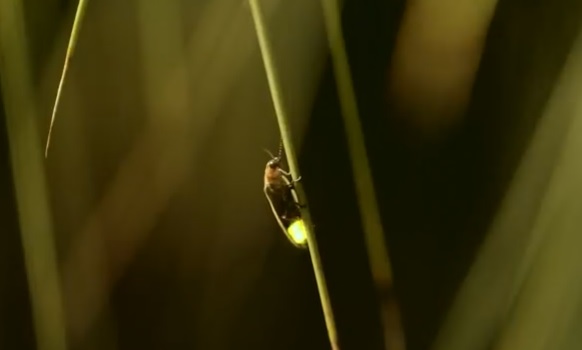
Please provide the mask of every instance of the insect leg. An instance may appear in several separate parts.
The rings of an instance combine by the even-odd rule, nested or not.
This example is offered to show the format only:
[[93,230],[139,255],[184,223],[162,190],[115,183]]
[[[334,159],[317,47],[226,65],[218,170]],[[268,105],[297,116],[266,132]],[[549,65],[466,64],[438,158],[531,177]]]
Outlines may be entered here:
[[297,207],[303,209],[307,207],[307,205],[296,202],[295,205],[296,203]]
[[295,187],[295,183],[299,182],[300,181],[302,177],[300,175],[297,179],[289,181],[287,181],[287,185],[289,189],[294,189]]

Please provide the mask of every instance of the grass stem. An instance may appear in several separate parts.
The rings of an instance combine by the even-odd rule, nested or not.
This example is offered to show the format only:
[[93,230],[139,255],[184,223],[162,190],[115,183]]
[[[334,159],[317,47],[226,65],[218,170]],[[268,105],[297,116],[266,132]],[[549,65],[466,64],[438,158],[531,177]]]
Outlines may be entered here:
[[64,63],[53,107],[46,143],[45,148],[45,158],[48,157],[48,152],[50,144],[54,125],[59,104],[62,91],[68,70],[70,60],[73,56],[75,47],[78,39],[78,36],[88,0],[79,0],[69,40]]
[[[279,84],[279,80],[266,30],[264,17],[258,0],[249,0],[252,16],[258,39],[260,49],[273,102],[284,148],[291,174],[293,179],[299,178],[299,170],[289,123],[284,104],[282,93]],[[331,304],[328,293],[326,282],[309,211],[307,206],[301,209],[301,213],[305,224],[308,245],[324,316],[330,343],[333,350],[339,350],[339,346],[334,318]],[[308,203],[300,181],[295,186],[298,195],[304,204]]]

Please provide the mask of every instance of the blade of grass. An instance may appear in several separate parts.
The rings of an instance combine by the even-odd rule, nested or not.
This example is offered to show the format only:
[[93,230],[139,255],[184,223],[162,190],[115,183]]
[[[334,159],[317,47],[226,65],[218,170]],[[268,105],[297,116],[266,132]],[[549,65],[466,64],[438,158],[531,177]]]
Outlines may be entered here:
[[[568,215],[569,205],[575,205],[573,201],[563,198],[564,192],[576,193],[576,185],[566,181],[573,173],[576,161],[570,159],[564,164],[564,159],[571,151],[570,137],[577,132],[577,120],[582,108],[579,97],[582,86],[582,37],[578,33],[578,38],[574,39],[567,60],[563,66],[532,135],[492,223],[456,296],[442,324],[433,346],[432,350],[497,349],[497,343],[507,336],[514,336],[513,341],[526,335],[532,340],[549,330],[545,325],[535,334],[528,332],[513,333],[513,327],[522,322],[518,309],[523,302],[529,303],[536,299],[524,295],[526,282],[538,271],[532,269],[541,253],[561,234],[564,217],[554,216],[558,213]],[[533,318],[529,321],[550,320],[547,316]],[[564,207],[555,208],[557,197]],[[548,271],[565,271],[539,267]],[[568,318],[562,313],[560,322]],[[573,186],[566,189],[561,186]],[[532,347],[517,347],[527,349]]]
[[62,91],[68,70],[70,60],[73,56],[75,47],[77,42],[78,36],[88,0],[79,0],[73,24],[62,71],[52,112],[45,148],[45,158],[48,157],[48,152],[50,145],[53,129],[59,104]]
[[65,323],[54,239],[42,158],[42,149],[37,136],[35,98],[31,83],[31,78],[22,2],[17,0],[0,0],[0,50],[2,54],[1,79],[2,90],[5,95],[6,121],[20,229],[30,296],[37,349],[42,350],[66,350]]
[[[249,0],[253,20],[257,34],[260,49],[272,98],[275,111],[287,160],[293,180],[299,178],[299,170],[290,128],[284,105],[283,99],[269,41],[266,33],[264,17],[258,0]],[[325,320],[329,339],[332,349],[339,350],[336,327],[331,304],[329,297],[325,278],[317,244],[313,231],[313,227],[307,204],[301,211],[302,217],[305,223],[308,245],[317,285]],[[304,192],[300,182],[296,184],[296,189],[298,196],[304,204],[308,203]]]
[[390,349],[404,349],[404,342],[398,313],[393,295],[390,291],[393,287],[391,266],[385,240],[371,172],[367,155],[357,104],[341,27],[340,8],[337,0],[321,0],[329,45],[331,53],[340,104],[352,167],[358,201],[369,258],[371,271],[382,303],[384,328],[389,332],[397,334],[385,335],[385,340]]

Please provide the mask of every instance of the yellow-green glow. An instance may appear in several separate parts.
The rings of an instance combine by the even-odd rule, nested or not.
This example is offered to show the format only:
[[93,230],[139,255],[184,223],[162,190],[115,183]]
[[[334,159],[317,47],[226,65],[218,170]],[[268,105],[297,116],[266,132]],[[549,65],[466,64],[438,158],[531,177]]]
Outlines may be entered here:
[[303,245],[307,243],[307,236],[305,224],[302,219],[299,219],[295,221],[288,227],[287,232],[289,233],[289,237],[292,239],[295,244],[299,245]]

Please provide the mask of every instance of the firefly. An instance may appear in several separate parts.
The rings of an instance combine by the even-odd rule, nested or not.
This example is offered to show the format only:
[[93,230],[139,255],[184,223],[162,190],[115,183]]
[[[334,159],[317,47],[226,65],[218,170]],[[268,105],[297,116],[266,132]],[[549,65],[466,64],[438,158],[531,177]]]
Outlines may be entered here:
[[300,248],[305,248],[307,245],[307,239],[305,225],[302,219],[300,209],[305,207],[299,203],[295,187],[295,183],[300,181],[301,177],[293,180],[291,174],[282,168],[282,155],[283,147],[281,142],[277,156],[266,150],[271,158],[266,164],[264,176],[264,192],[277,222],[283,232],[292,244]]

